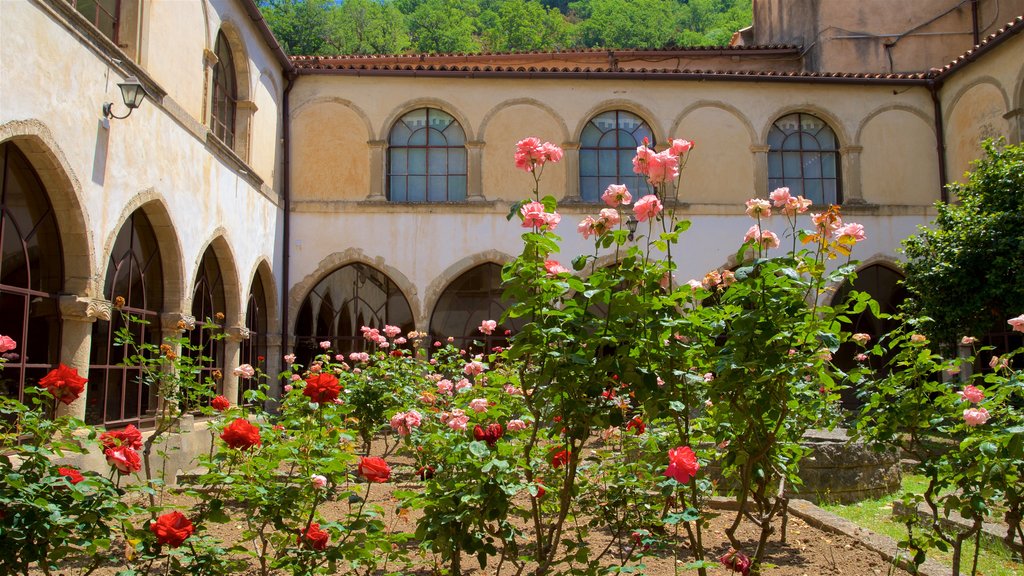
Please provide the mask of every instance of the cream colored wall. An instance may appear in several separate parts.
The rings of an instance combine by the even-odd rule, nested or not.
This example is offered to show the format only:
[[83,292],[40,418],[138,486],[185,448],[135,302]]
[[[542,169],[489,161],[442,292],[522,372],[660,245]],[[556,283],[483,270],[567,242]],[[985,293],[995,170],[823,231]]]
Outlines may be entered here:
[[[531,104],[516,104],[509,106],[501,106],[486,124],[486,131],[481,136],[486,145],[483,154],[483,172],[484,176],[483,191],[485,198],[515,201],[523,198],[532,191],[533,183],[531,179],[521,179],[522,171],[516,169],[512,161],[516,144],[523,137],[518,137],[525,125],[533,130],[529,135],[560,145],[564,144],[565,136],[564,129],[559,120],[548,111]],[[565,163],[544,166],[542,177],[545,185],[541,191],[543,195],[550,194],[561,200],[565,195]]]
[[146,2],[143,17],[147,22],[149,34],[141,40],[147,45],[143,52],[147,55],[143,66],[174,100],[191,116],[202,122],[207,108],[204,102],[206,87],[204,76],[204,49],[212,49],[212,44],[208,44],[210,24],[204,0],[175,1],[157,0]]
[[292,191],[292,198],[297,201],[310,200],[333,200],[356,201],[366,199],[369,188],[369,158],[368,135],[364,123],[357,113],[343,102],[327,100],[320,100],[301,106],[291,116]]
[[981,155],[981,140],[988,138],[1006,137],[1009,142],[1020,142],[1024,115],[1024,60],[1019,56],[1024,50],[1024,35],[1017,34],[990,52],[986,57],[967,66],[955,74],[943,85],[940,94],[944,117],[947,153],[947,174],[950,181],[962,181],[963,173],[970,169],[970,163]]
[[721,109],[713,104],[703,103],[685,113],[675,132],[698,144],[692,152],[680,184],[680,197],[689,203],[739,203],[762,192],[755,183],[755,178],[752,128],[737,111]]
[[859,142],[863,149],[861,156],[862,170],[861,174],[863,199],[870,204],[897,204],[920,205],[938,201],[940,186],[937,165],[935,133],[931,119],[903,109],[883,110],[868,120],[861,129]]

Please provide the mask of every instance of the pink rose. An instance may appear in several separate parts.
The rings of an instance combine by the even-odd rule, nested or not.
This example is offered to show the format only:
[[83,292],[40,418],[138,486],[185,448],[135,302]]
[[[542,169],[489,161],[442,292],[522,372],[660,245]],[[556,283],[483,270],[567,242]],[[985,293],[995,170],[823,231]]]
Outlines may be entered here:
[[818,214],[812,213],[811,216],[812,223],[816,226],[819,232],[831,234],[835,233],[838,229],[842,227],[843,223],[838,214],[831,211]]
[[437,389],[438,393],[447,395],[451,395],[454,387],[452,381],[445,379],[443,379],[437,382]]
[[0,353],[5,353],[15,349],[17,345],[15,341],[10,336],[4,335],[0,335]]
[[554,230],[559,222],[561,217],[556,213],[547,213],[543,204],[539,202],[533,201],[523,205],[520,209],[520,213],[523,218],[522,228],[537,228],[543,230]]
[[634,212],[638,221],[644,221],[655,217],[663,210],[663,206],[657,196],[650,194],[638,199],[634,206]]
[[1009,319],[1007,322],[1012,327],[1012,331],[1024,332],[1024,313],[1019,316],[1014,318]]
[[965,423],[969,426],[978,426],[986,423],[990,416],[988,412],[985,408],[969,408],[964,410],[963,415]]
[[480,332],[486,335],[491,335],[497,326],[496,321],[492,320],[484,320],[478,328]]
[[321,475],[313,474],[311,477],[311,482],[315,489],[323,489],[327,484],[327,480],[325,476]]
[[577,226],[577,231],[582,235],[584,239],[590,239],[588,238],[596,233],[596,222],[592,216],[586,216]]
[[926,342],[927,338],[922,334],[912,334],[910,337],[910,342],[919,344]]
[[769,194],[769,196],[775,208],[781,208],[785,207],[791,198],[789,187],[781,187],[776,189]]
[[445,419],[445,423],[450,429],[460,431],[465,431],[469,418],[461,409],[453,409],[451,414]]
[[484,370],[484,367],[482,363],[474,360],[466,364],[463,369],[464,374],[468,376],[473,376],[481,374]]
[[620,205],[629,205],[632,201],[632,196],[625,185],[617,184],[611,184],[606,190],[601,197],[604,202],[609,206],[614,208]]
[[677,157],[693,149],[695,145],[694,142],[683,139],[671,139],[670,142],[669,153]]
[[320,341],[319,345],[321,349],[326,350],[330,348],[332,342],[324,340],[326,341]]
[[656,154],[648,160],[647,178],[652,186],[657,186],[671,180],[674,180],[679,174],[678,157],[672,154],[668,151],[664,151]]
[[801,196],[788,198],[785,205],[782,209],[783,213],[792,217],[799,213],[800,214],[805,213],[812,204],[812,202]]
[[484,398],[476,398],[470,401],[469,406],[472,410],[478,413],[487,412],[489,405],[488,400]]
[[764,199],[754,198],[746,201],[746,214],[753,218],[766,218],[771,216],[771,203]]
[[472,384],[467,378],[462,378],[455,383],[454,388],[456,392],[460,392],[466,389],[472,388]]
[[[290,392],[293,388],[293,386],[289,384],[286,384],[285,386],[284,384],[283,391],[286,393]],[[299,375],[294,375],[297,376]]]
[[863,333],[856,333],[851,336],[851,339],[855,342],[860,345],[866,345],[870,341],[871,337],[869,334]]
[[523,420],[519,419],[514,419],[509,421],[506,427],[508,432],[514,432],[524,430],[528,427]]
[[868,360],[868,356],[866,354],[860,353],[853,358],[857,361],[860,362],[864,362]]
[[695,279],[691,279],[686,282],[686,283],[691,289],[692,290],[696,290],[702,288],[703,288],[703,286],[701,282]]
[[384,332],[388,338],[393,338],[401,334],[402,332],[401,328],[395,326],[389,325],[385,325]]
[[563,273],[570,273],[570,270],[561,265],[560,263],[554,260],[546,260],[544,266],[546,271],[549,276],[556,276]]
[[636,155],[632,161],[633,165],[633,171],[638,174],[647,175],[649,171],[649,164],[653,161],[656,154],[653,150],[648,147],[645,143],[636,149]]
[[240,377],[244,379],[251,379],[255,374],[255,370],[251,365],[247,364],[242,364],[233,370],[233,374]]
[[976,344],[979,340],[975,337],[969,336],[965,336],[961,339],[960,344],[964,346],[970,346]]
[[851,245],[866,239],[866,234],[863,225],[856,223],[849,223],[844,225],[835,231],[835,236],[840,243]]
[[616,209],[606,208],[599,211],[599,220],[604,222],[603,229],[608,230],[613,228],[620,223],[620,217],[619,213]]
[[976,404],[982,401],[984,397],[984,394],[982,390],[972,385],[967,385],[963,390],[958,393],[962,399],[970,402]]

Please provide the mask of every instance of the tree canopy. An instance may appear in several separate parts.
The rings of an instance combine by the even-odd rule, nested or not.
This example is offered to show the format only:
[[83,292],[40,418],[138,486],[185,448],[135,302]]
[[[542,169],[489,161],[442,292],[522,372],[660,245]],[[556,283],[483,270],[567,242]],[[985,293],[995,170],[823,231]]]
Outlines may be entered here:
[[1002,147],[990,141],[985,144],[985,156],[977,161],[965,184],[955,184],[949,187],[959,202],[937,204],[938,215],[932,225],[904,241],[906,285],[912,296],[907,304],[911,312],[929,317],[933,321],[928,330],[937,341],[951,345],[966,335],[980,336],[991,331],[1010,331],[1006,320],[1024,312],[1024,168],[1024,145]]
[[410,52],[538,51],[578,48],[654,48],[685,45],[725,45],[736,30],[750,25],[752,18],[752,0],[258,0],[258,4],[273,32],[288,53],[298,55],[352,54],[388,54]]

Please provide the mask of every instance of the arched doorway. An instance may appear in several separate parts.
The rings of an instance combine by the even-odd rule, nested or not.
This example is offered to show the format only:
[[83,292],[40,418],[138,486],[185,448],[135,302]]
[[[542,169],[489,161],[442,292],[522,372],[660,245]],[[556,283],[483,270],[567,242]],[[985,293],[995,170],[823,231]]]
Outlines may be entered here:
[[501,323],[491,335],[482,334],[478,328],[485,319],[499,321],[510,303],[502,298],[501,266],[494,263],[486,263],[468,270],[450,283],[441,294],[431,316],[430,331],[432,340],[444,340],[451,337],[454,343],[462,349],[472,350],[474,340],[484,343],[484,351],[490,351],[493,347],[507,345],[506,330],[515,331],[523,325],[524,321],[516,319]]

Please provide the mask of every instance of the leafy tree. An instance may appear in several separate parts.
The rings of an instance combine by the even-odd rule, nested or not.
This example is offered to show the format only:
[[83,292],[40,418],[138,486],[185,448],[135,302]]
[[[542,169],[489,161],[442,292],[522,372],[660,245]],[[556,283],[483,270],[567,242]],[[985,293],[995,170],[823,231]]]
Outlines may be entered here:
[[912,296],[907,305],[911,312],[933,318],[928,330],[934,339],[951,345],[964,335],[979,335],[994,329],[1007,331],[1006,319],[1024,312],[1024,220],[1024,146],[1001,146],[989,141],[984,144],[985,156],[977,161],[965,184],[955,184],[949,187],[960,203],[937,204],[938,215],[931,228],[921,228],[920,232],[904,241],[906,285]]
[[410,14],[409,27],[415,49],[420,52],[450,53],[455,52],[475,52],[479,50],[479,44],[475,36],[478,7],[475,0],[425,0]]
[[506,0],[498,3],[494,8],[483,13],[480,18],[485,44],[491,51],[526,51],[563,49],[571,44],[571,27],[562,14],[556,9],[546,10],[540,3],[533,1]]
[[399,53],[408,48],[410,42],[405,17],[394,3],[375,0],[345,0],[340,8],[332,12],[335,34],[331,42],[337,54],[390,54]]
[[314,55],[334,52],[331,41],[336,34],[334,27],[335,19],[332,14],[339,8],[334,0],[259,0],[259,6],[266,21],[285,51],[289,54]]
[[589,47],[622,48],[658,48],[671,44],[674,38],[678,19],[676,3],[672,0],[583,0],[570,5],[583,19],[579,25],[580,38],[583,45]]

